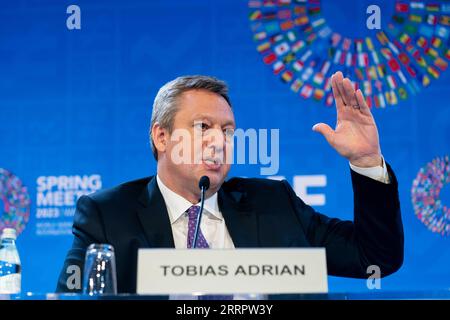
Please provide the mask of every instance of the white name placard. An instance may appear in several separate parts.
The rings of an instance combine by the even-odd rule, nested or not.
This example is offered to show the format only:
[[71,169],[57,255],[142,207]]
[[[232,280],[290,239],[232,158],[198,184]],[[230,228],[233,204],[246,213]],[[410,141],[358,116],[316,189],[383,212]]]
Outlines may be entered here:
[[327,293],[328,289],[325,248],[288,249],[228,249],[224,250],[204,249],[138,249],[137,294],[223,294],[256,293],[266,294],[301,293]]

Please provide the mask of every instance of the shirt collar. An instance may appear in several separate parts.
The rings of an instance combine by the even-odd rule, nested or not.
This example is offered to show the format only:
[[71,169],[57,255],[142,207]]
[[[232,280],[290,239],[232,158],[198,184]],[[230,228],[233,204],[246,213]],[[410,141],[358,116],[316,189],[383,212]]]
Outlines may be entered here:
[[[192,205],[192,203],[186,199],[176,193],[167,187],[162,181],[158,174],[156,177],[158,186],[160,190],[166,205],[168,211],[169,217],[171,224],[175,223]],[[224,219],[219,209],[218,202],[218,197],[217,192],[211,196],[204,201],[204,210],[203,212],[211,215],[211,217],[221,220]],[[200,202],[195,205],[200,206]]]

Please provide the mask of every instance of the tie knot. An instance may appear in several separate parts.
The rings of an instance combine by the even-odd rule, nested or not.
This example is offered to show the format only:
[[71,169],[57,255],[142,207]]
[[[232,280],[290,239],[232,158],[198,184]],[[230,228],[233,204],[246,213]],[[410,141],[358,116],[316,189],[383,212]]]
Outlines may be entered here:
[[189,220],[196,220],[199,212],[200,208],[199,206],[194,205],[190,207],[187,212],[188,214]]

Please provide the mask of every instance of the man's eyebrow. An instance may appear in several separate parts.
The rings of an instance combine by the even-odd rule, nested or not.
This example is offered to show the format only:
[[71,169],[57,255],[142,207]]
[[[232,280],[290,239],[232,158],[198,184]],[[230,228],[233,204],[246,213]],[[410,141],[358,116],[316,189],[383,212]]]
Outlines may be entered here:
[[[196,120],[203,119],[213,122],[211,117],[205,114],[194,114],[192,118],[192,119]],[[229,120],[222,124],[222,126],[226,126],[231,125],[235,126],[235,121],[233,120]]]

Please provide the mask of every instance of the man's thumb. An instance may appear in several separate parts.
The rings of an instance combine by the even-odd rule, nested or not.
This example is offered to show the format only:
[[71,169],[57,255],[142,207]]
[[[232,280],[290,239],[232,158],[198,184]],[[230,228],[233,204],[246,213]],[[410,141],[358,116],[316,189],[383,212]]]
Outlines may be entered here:
[[315,124],[312,128],[313,131],[321,133],[330,144],[331,144],[332,138],[332,136],[334,133],[330,126],[324,123],[317,123],[319,124]]

